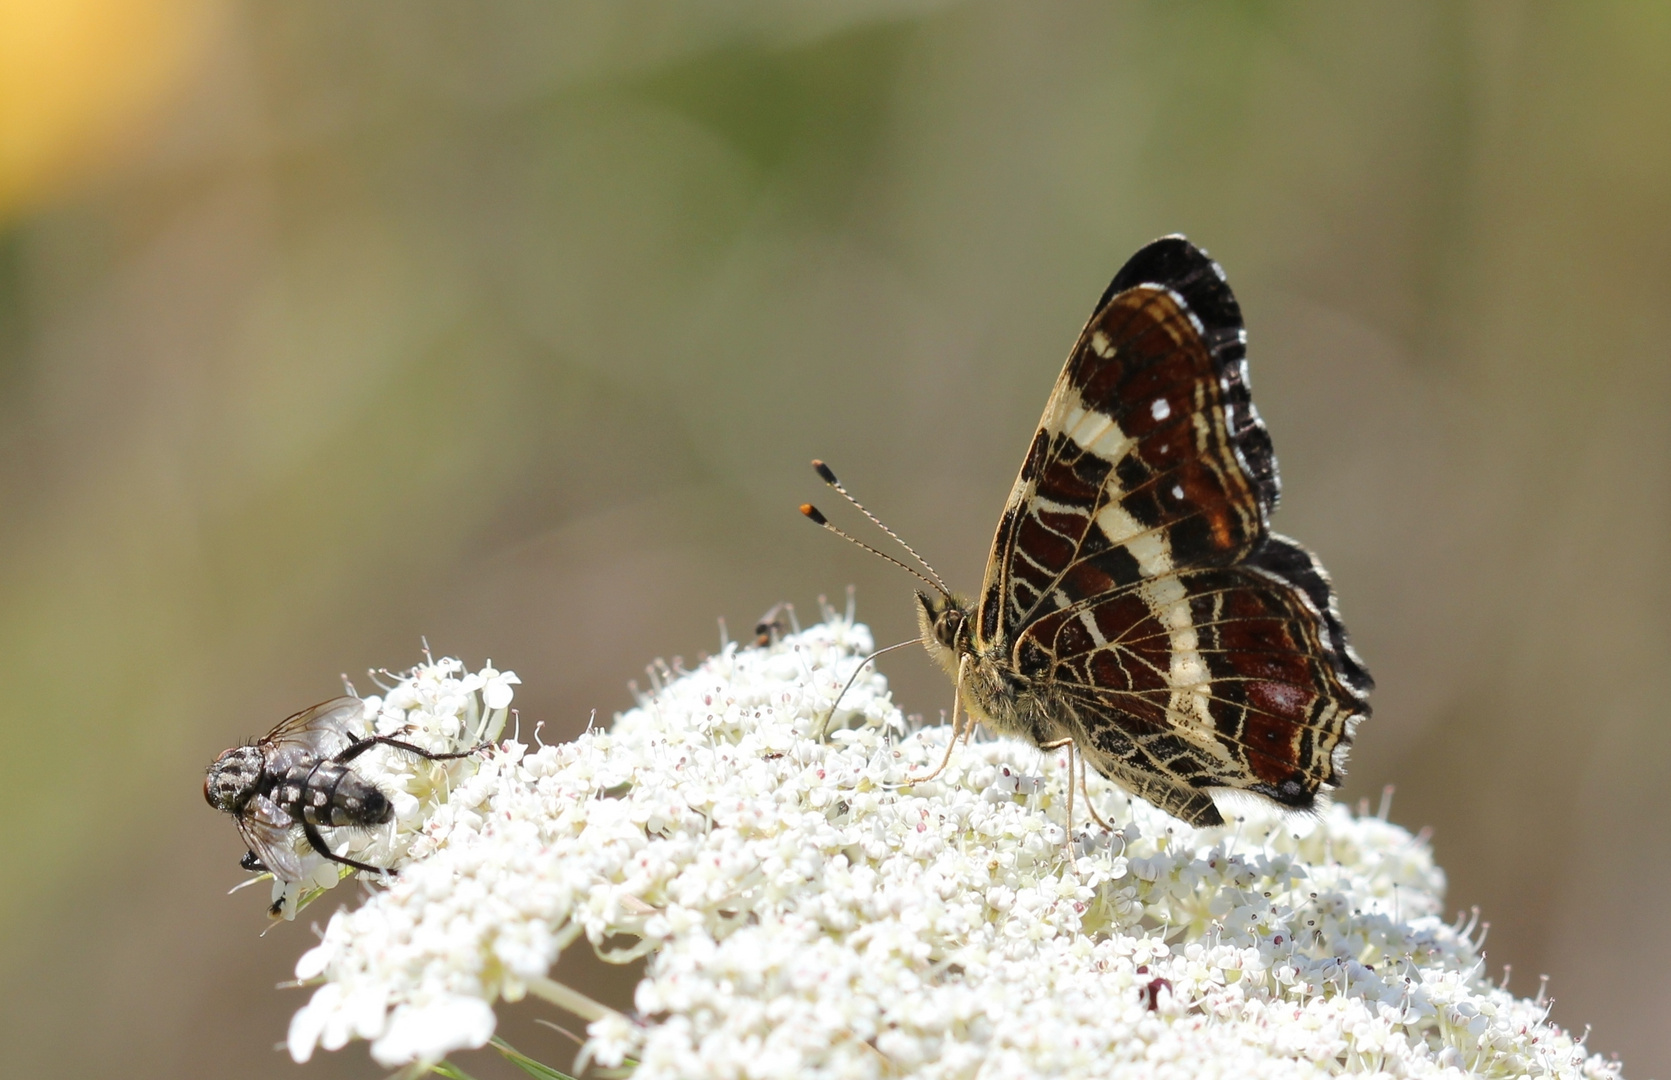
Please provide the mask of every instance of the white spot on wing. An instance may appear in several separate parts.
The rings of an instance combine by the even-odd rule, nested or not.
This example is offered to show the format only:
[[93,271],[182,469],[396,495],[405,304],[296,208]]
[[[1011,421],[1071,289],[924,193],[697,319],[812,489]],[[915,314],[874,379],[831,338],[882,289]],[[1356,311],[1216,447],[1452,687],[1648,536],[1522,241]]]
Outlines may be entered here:
[[1151,409],[1151,414],[1154,420],[1159,421],[1165,420],[1171,413],[1171,408],[1169,402],[1164,398],[1157,398],[1152,402]]
[[1110,340],[1104,331],[1098,330],[1093,332],[1090,344],[1094,352],[1100,357],[1106,359],[1111,358],[1115,353]]

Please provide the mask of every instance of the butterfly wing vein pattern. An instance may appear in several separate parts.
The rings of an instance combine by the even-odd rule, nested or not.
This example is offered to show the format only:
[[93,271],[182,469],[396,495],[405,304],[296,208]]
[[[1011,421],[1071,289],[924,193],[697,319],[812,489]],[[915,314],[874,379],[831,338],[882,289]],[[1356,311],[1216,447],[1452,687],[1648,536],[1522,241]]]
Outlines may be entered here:
[[1071,737],[1093,766],[1129,790],[1197,826],[1222,823],[1211,789],[1250,791],[1294,808],[1310,808],[1319,791],[1338,785],[1354,727],[1367,713],[1371,679],[1347,641],[1327,575],[1307,549],[1268,530],[1280,490],[1270,438],[1251,403],[1240,309],[1217,264],[1182,237],[1166,237],[1140,250],[1116,276],[1067,359],[1001,517],[978,604],[964,609],[956,632],[935,629],[955,600],[923,596],[924,642],[950,672],[968,655],[966,687],[976,714],[991,727],[1041,743]]

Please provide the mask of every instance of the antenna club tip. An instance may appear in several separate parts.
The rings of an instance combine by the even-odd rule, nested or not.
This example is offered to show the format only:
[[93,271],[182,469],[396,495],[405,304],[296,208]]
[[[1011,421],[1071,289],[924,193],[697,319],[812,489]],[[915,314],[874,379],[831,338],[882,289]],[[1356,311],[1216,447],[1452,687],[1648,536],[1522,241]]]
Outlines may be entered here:
[[812,462],[813,467],[823,481],[833,486],[838,484],[837,478],[833,472],[822,460],[814,459]]
[[810,503],[801,505],[800,512],[814,523],[824,527],[828,522],[824,515],[814,506]]

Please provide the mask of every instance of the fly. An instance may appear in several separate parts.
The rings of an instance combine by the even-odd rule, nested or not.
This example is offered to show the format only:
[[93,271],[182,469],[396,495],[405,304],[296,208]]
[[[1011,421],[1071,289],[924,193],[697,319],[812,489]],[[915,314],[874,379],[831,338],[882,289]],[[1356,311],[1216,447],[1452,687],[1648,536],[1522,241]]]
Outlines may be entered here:
[[377,826],[393,821],[394,809],[387,795],[352,769],[351,762],[376,746],[384,745],[434,761],[464,758],[485,748],[486,743],[461,752],[436,753],[390,736],[357,734],[353,729],[364,715],[364,702],[348,695],[320,703],[286,718],[255,743],[227,749],[208,767],[203,792],[210,807],[232,814],[248,850],[239,863],[245,870],[270,872],[282,882],[296,882],[305,876],[303,861],[292,841],[298,828],[311,848],[325,859],[363,871],[384,874],[390,870],[332,851],[320,829]]

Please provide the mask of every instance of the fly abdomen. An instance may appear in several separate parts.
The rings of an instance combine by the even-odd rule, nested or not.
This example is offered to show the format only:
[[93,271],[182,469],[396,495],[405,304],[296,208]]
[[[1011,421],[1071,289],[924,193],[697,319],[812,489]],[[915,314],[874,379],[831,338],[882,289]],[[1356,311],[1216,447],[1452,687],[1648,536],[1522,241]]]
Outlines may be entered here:
[[374,785],[361,778],[346,765],[327,760],[319,762],[312,770],[302,786],[301,815],[310,824],[333,827],[378,825],[386,823],[393,818],[393,808],[387,797]]

